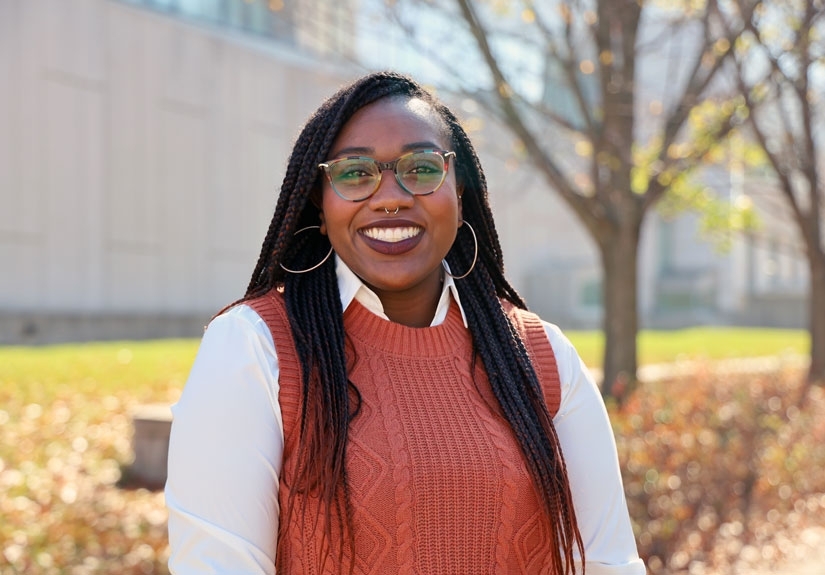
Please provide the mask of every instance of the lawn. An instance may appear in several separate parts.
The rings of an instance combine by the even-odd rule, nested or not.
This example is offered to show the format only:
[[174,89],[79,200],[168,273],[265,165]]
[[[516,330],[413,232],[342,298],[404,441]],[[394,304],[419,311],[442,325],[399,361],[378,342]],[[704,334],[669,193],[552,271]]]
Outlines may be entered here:
[[123,574],[166,573],[165,563],[167,558],[166,515],[162,493],[118,488],[122,470],[132,459],[130,408],[145,402],[172,402],[177,400],[198,346],[196,341],[158,341],[84,344],[33,348],[0,347],[0,493],[0,574]]
[[[118,482],[131,459],[131,408],[146,402],[173,402],[178,398],[198,346],[194,339],[142,342],[118,342],[24,348],[0,347],[0,522],[0,574],[165,574],[168,553],[163,493],[119,487]],[[644,384],[620,408],[610,408],[640,552],[655,573],[677,573],[692,562],[700,562],[713,572],[737,561],[774,562],[794,554],[793,541],[825,511],[825,394],[816,387],[802,410],[795,405],[802,373],[787,366],[782,373],[719,378],[707,369],[694,378]],[[807,342],[804,331],[703,329],[641,334],[641,363],[658,363],[686,357],[709,358],[804,352]],[[591,365],[598,366],[599,338],[592,333],[569,333]]]
[[[809,335],[803,330],[755,328],[702,327],[677,330],[642,330],[638,339],[639,365],[667,363],[679,360],[713,360],[744,357],[755,357],[779,355],[803,355],[809,352]],[[589,367],[601,367],[604,341],[602,331],[573,331],[564,332],[578,350],[582,358]]]

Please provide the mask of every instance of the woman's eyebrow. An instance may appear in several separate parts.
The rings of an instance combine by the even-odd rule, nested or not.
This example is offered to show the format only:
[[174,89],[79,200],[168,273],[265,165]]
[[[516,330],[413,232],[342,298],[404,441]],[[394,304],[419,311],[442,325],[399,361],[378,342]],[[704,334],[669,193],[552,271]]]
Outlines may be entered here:
[[442,147],[430,141],[423,141],[421,142],[417,142],[406,144],[401,149],[405,151],[410,151],[422,149],[439,149]]
[[[336,152],[332,157],[340,157],[358,155],[366,155],[373,154],[376,148],[364,146],[353,146],[344,148]],[[404,152],[425,149],[440,149],[440,146],[430,141],[421,141],[405,144],[400,148]]]
[[374,152],[374,148],[368,147],[348,147],[340,150],[333,154],[334,157],[357,155],[370,154]]

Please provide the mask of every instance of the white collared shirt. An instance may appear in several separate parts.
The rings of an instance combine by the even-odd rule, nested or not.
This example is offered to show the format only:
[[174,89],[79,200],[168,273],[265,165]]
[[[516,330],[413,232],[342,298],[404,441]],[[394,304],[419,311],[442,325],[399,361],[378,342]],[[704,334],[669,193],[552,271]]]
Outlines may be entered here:
[[[168,478],[165,493],[169,513],[170,569],[173,575],[274,575],[279,513],[277,496],[284,443],[283,423],[278,398],[278,361],[271,334],[265,322],[249,307],[241,304],[213,320],[206,331],[181,398],[173,408],[174,417],[169,450]],[[566,462],[579,528],[584,542],[588,575],[645,575],[645,566],[638,556],[627,509],[612,430],[599,391],[571,343],[555,325],[543,323],[556,357],[561,383],[561,405],[553,420]],[[387,319],[380,300],[336,255],[336,272],[344,311],[355,300],[376,315]],[[453,278],[445,274],[441,296],[431,326],[440,325],[446,318],[451,298],[461,305]]]

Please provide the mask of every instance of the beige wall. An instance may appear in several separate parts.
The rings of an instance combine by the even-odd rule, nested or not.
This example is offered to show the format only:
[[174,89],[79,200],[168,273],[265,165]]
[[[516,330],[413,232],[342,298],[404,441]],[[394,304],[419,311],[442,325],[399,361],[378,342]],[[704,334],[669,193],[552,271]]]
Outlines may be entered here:
[[[322,63],[276,47],[109,0],[4,0],[0,5],[0,192],[4,207],[0,212],[0,270],[12,270],[0,277],[0,342],[195,334],[213,312],[243,293],[266,229],[291,145],[302,122],[344,79]],[[569,262],[584,266],[585,280],[597,274],[592,247],[573,216],[528,166],[513,163],[513,150],[505,133],[492,122],[473,134],[487,174],[510,278],[538,311],[553,312],[552,303],[576,296],[532,282],[537,269]]]
[[191,318],[198,322],[243,292],[270,218],[289,150],[303,119],[343,81],[317,62],[283,51],[106,0],[3,0],[0,4],[0,296],[0,340],[14,340],[14,331],[43,330],[41,324],[24,321],[37,313],[65,319],[84,315],[83,326],[96,316],[164,315]]

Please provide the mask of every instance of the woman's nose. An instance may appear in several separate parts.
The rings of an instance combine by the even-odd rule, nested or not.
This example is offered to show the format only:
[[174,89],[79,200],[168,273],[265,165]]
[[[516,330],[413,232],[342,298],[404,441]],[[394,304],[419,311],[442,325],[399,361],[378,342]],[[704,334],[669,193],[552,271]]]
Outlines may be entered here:
[[370,198],[370,207],[375,210],[380,211],[384,210],[397,213],[396,208],[403,208],[413,206],[415,200],[414,196],[402,188],[396,178],[393,169],[383,169],[382,176],[378,188]]

